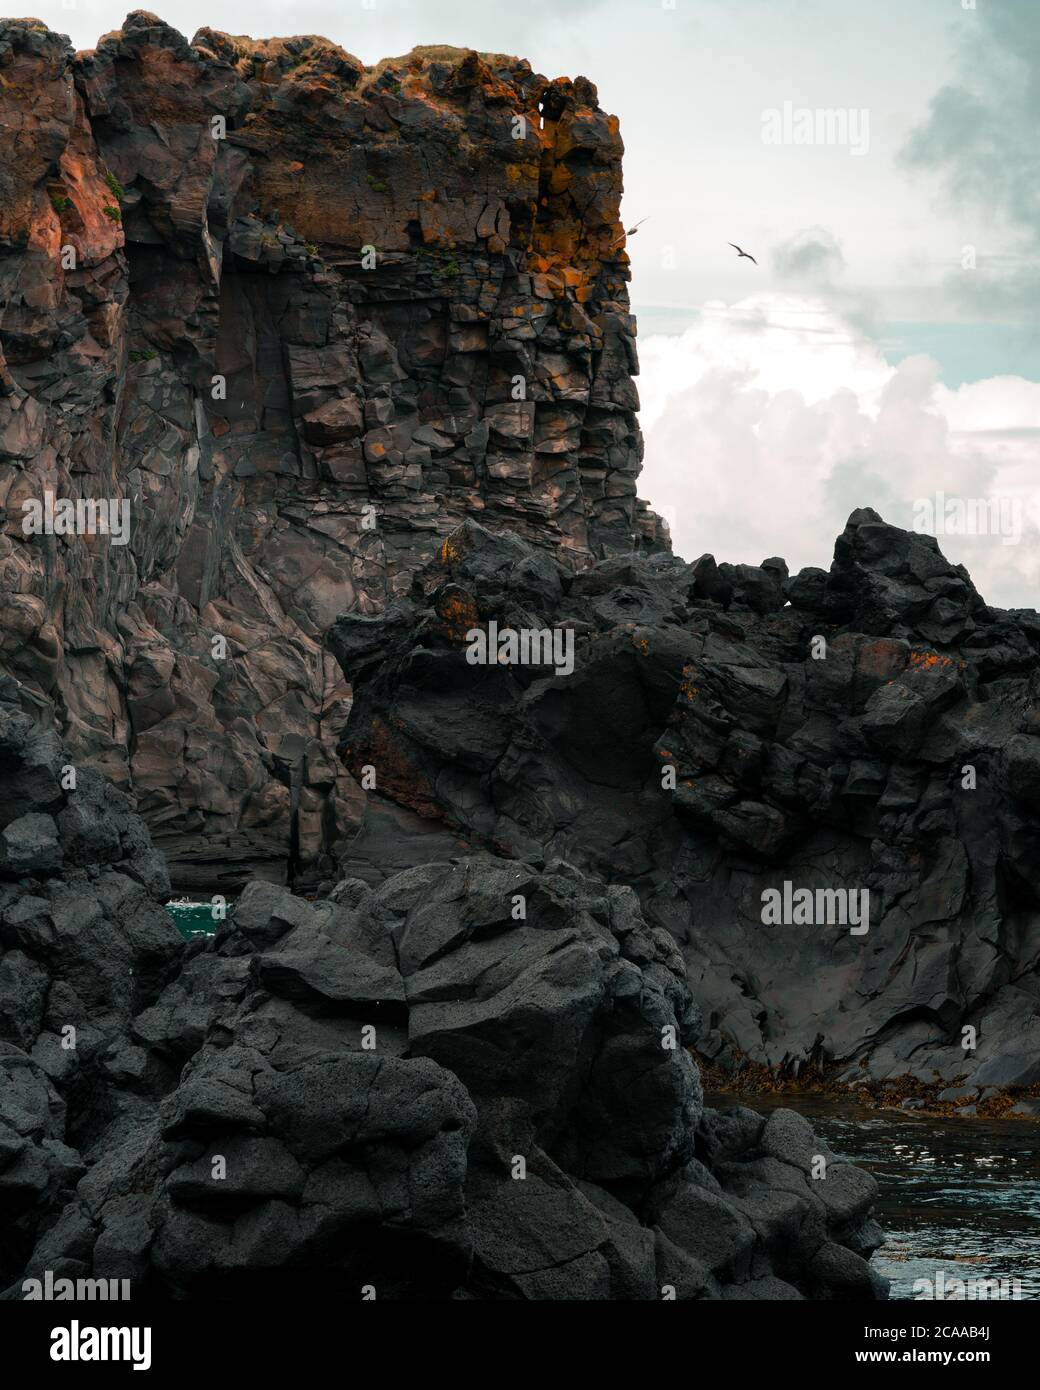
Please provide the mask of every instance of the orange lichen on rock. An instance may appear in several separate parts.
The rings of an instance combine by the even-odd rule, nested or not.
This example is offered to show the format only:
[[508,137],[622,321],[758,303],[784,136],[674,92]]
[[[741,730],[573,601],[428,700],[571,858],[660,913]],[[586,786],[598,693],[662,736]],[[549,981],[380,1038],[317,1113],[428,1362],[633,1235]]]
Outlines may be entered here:
[[[667,548],[665,527],[635,495],[641,456],[627,273],[613,245],[621,198],[620,137],[585,79],[545,79],[519,58],[435,45],[370,66],[316,35],[254,41],[204,28],[190,41],[150,12],[136,11],[93,49],[74,54],[65,38],[32,21],[0,21],[0,114],[6,182],[0,212],[5,278],[0,366],[0,436],[10,467],[8,584],[9,647],[23,677],[59,701],[84,757],[118,780],[149,788],[146,807],[173,858],[209,860],[230,835],[243,837],[242,867],[293,854],[305,873],[322,873],[356,818],[337,750],[351,694],[332,696],[323,643],[341,614],[378,615],[408,593],[420,572],[432,601],[476,544],[459,520],[479,516],[493,532],[514,534],[578,572],[600,558]],[[115,548],[87,535],[49,549],[12,533],[16,488],[122,496],[134,479],[134,544]],[[218,687],[197,659],[242,593],[254,616]],[[446,597],[439,620],[453,640],[479,623],[470,599]],[[140,694],[143,643],[134,635],[144,612],[163,629],[147,638],[157,688]],[[407,753],[412,745],[387,715],[385,736]],[[287,798],[282,778],[290,764],[302,794]],[[401,763],[402,801],[415,772]],[[97,634],[116,624],[111,653]]]
[[699,688],[693,682],[691,670],[689,667],[684,667],[679,687],[679,692],[682,697],[688,700],[694,698],[699,692]]
[[104,209],[118,208],[118,199],[91,157],[85,151],[68,148],[62,155],[60,163],[61,178],[70,206],[62,214],[62,226],[65,240],[76,248],[78,263],[84,266],[98,265],[126,243],[121,221]]
[[932,651],[915,650],[910,653],[910,664],[914,669],[929,670],[950,668],[954,663],[951,658]]
[[442,621],[441,631],[452,641],[463,641],[467,633],[479,625],[480,619],[476,603],[472,595],[461,589],[451,587],[438,598],[436,610]]

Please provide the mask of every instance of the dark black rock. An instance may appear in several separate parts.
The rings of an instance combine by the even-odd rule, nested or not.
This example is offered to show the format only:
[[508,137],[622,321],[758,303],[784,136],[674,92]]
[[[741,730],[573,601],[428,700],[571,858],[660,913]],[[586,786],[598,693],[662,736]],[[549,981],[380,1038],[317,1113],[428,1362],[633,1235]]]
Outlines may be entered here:
[[[409,610],[368,621],[384,660],[361,667],[351,663],[353,620],[340,620],[329,639],[356,691],[341,750],[356,775],[365,764],[378,769],[365,820],[406,808],[442,835],[542,865],[561,855],[584,872],[635,889],[647,917],[681,944],[697,1004],[715,1021],[704,1045],[715,1063],[731,1069],[750,1061],[793,1075],[807,1065],[861,1064],[868,1076],[975,1080],[1025,1086],[1040,1033],[1040,992],[1034,985],[1040,838],[1032,814],[1040,799],[1040,626],[1034,613],[1001,613],[984,605],[961,567],[946,562],[933,538],[900,531],[866,508],[851,515],[830,571],[806,571],[790,580],[782,562],[720,567],[707,555],[691,567],[665,557],[610,559],[570,580],[502,583],[501,574],[525,575],[518,540],[505,544],[469,520],[414,587]],[[568,629],[574,634],[574,671],[467,663],[463,626],[446,620],[447,598],[468,624]],[[772,924],[763,918],[763,893],[794,888],[870,895],[865,931],[852,923]],[[349,850],[350,871],[377,882],[380,871],[364,834]]]
[[[407,869],[373,887],[351,878],[314,903],[268,883],[252,884],[214,937],[178,952],[180,965],[132,1018],[118,980],[101,974],[92,988],[108,990],[106,1031],[95,1030],[90,1062],[51,1077],[27,1054],[55,949],[75,942],[73,920],[54,916],[38,962],[13,946],[0,963],[23,988],[19,999],[0,990],[0,1024],[21,1040],[0,1050],[0,1203],[16,1234],[4,1257],[8,1299],[20,1296],[20,1279],[54,1273],[129,1279],[135,1296],[224,1298],[297,1295],[307,1289],[353,1297],[371,1285],[379,1298],[612,1299],[880,1296],[863,1261],[879,1240],[868,1219],[874,1185],[867,1176],[837,1163],[832,1194],[814,1193],[803,1171],[814,1140],[805,1122],[718,1117],[704,1110],[698,1071],[688,1050],[702,1025],[671,935],[648,924],[631,887],[608,885],[559,861],[549,868],[477,854]],[[758,1217],[779,1200],[798,1247],[782,1251],[777,1231]]]

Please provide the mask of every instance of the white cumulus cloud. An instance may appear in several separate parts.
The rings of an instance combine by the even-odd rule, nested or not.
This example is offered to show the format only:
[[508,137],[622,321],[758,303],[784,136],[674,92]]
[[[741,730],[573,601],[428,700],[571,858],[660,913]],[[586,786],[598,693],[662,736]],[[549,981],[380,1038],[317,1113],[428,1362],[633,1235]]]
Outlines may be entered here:
[[640,343],[642,412],[647,452],[639,491],[669,519],[676,551],[690,560],[709,550],[721,561],[760,563],[766,556],[783,555],[793,571],[807,565],[829,567],[835,539],[853,508],[871,505],[892,523],[910,529],[921,498],[1002,503],[1005,517],[1021,518],[1021,534],[1010,545],[1003,534],[941,534],[940,546],[951,560],[965,564],[987,603],[1010,607],[1040,607],[1040,490],[1036,458],[1040,439],[1040,384],[1017,377],[996,377],[949,389],[940,381],[938,365],[928,356],[910,357],[893,367],[871,340],[825,301],[793,295],[761,294],[730,305],[715,301],[704,305],[694,325],[680,336],[652,336]]

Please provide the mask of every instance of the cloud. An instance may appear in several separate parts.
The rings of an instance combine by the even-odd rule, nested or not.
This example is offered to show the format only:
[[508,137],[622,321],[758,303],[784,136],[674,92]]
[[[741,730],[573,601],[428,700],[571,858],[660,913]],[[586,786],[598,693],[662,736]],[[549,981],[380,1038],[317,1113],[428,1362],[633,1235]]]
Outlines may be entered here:
[[942,385],[934,359],[915,355],[893,368],[870,340],[828,303],[792,295],[763,295],[732,305],[708,304],[694,327],[680,337],[652,337],[640,344],[646,457],[639,490],[669,519],[677,552],[691,559],[709,549],[720,560],[759,563],[769,555],[783,554],[793,571],[806,565],[829,566],[835,538],[856,506],[873,506],[890,522],[910,529],[922,499],[1005,499],[1021,516],[1023,531],[1016,544],[1004,544],[1001,534],[940,536],[947,557],[966,565],[987,601],[1002,606],[1036,607],[1040,581],[1040,506],[1035,463],[1040,436],[1040,385],[1015,377],[992,378],[951,390]]
[[817,226],[799,232],[773,249],[772,255],[775,272],[779,278],[797,283],[828,284],[845,270],[845,260],[839,243],[833,234],[825,228]]
[[773,269],[777,281],[805,294],[810,293],[826,300],[850,328],[865,336],[877,338],[880,332],[878,305],[875,296],[863,288],[853,288],[843,282],[847,266],[841,243],[828,228],[818,225],[800,230],[772,250]]
[[979,6],[963,43],[959,81],[943,86],[932,98],[926,119],[911,131],[899,156],[904,168],[936,172],[954,206],[976,206],[999,214],[1011,225],[1023,230],[1033,244],[1040,244],[1040,184],[1035,133],[1040,113],[1040,11],[1032,0],[1003,0],[1003,4]]
[[1040,9],[1034,0],[1002,0],[966,13],[957,80],[941,87],[932,98],[926,118],[911,131],[899,154],[899,163],[908,172],[935,174],[948,207],[982,229],[999,222],[1017,237],[1019,254],[1005,258],[988,257],[980,246],[978,268],[970,274],[953,274],[946,283],[954,303],[968,312],[987,312],[992,316],[1017,318],[1034,311],[1040,299],[1040,160],[1037,153],[1036,129],[1040,116]]

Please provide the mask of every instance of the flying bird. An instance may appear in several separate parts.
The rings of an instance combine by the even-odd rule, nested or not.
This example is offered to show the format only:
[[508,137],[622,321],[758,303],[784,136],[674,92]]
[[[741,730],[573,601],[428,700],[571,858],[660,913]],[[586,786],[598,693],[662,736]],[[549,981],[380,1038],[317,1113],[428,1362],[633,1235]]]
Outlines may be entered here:
[[748,253],[744,252],[740,247],[733,243],[727,243],[730,245],[738,252],[738,258],[746,258],[752,260],[753,263],[757,265],[757,260]]
[[611,243],[611,247],[618,245],[628,237],[635,235],[639,227],[649,218],[643,218]]

